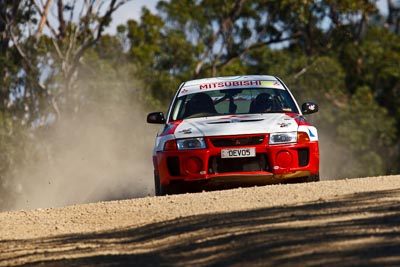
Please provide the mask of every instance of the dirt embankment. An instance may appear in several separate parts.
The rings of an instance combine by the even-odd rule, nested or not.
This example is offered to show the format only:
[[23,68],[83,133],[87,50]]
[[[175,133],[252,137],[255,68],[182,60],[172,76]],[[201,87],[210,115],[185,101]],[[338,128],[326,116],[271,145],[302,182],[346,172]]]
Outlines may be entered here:
[[104,202],[50,209],[24,210],[0,213],[0,266],[36,265],[57,266],[100,266],[119,265],[142,266],[294,266],[400,266],[400,176],[380,177],[320,182],[305,184],[276,185],[160,197],[147,197],[129,200]]

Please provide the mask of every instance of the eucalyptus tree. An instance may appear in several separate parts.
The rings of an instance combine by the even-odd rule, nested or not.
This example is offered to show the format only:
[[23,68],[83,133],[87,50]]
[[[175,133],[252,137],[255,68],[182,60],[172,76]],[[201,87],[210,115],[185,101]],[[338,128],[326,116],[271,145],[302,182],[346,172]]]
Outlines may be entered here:
[[[79,75],[79,69],[84,63],[83,59],[86,51],[97,44],[104,34],[104,30],[110,23],[113,13],[129,0],[107,0],[84,1],[46,0],[45,2],[37,0],[22,0],[20,1],[10,1],[9,10],[20,10],[15,15],[5,16],[3,20],[6,34],[10,40],[10,45],[17,51],[22,63],[20,71],[26,79],[23,90],[23,96],[15,100],[26,102],[30,98],[27,117],[32,121],[41,118],[45,118],[50,112],[55,118],[59,119],[64,109],[70,111],[77,110],[79,92],[75,85]],[[20,23],[19,14],[26,14],[26,23]]]
[[[140,22],[131,21],[125,26],[125,31],[131,43],[130,55],[134,61],[140,62],[147,71],[141,74],[145,77],[149,77],[148,83],[152,85],[152,93],[157,92],[161,99],[167,99],[164,90],[158,88],[176,85],[176,80],[196,77],[213,76],[225,73],[229,70],[238,73],[244,73],[245,65],[253,63],[247,61],[247,55],[252,51],[258,51],[271,48],[279,50],[283,47],[288,47],[310,56],[328,53],[336,43],[337,31],[356,41],[360,39],[367,23],[372,15],[378,12],[375,1],[365,1],[355,2],[350,0],[340,1],[308,1],[285,0],[281,1],[261,0],[183,0],[173,0],[169,1],[159,1],[157,6],[158,14],[152,14],[144,8]],[[154,79],[155,73],[163,82],[159,84],[158,79]],[[167,93],[172,95],[172,90]]]
[[[375,1],[345,1],[244,0],[213,1],[209,0],[159,1],[156,15],[144,9],[140,21],[130,21],[123,29],[131,42],[129,54],[133,62],[138,62],[141,76],[146,82],[150,93],[158,104],[168,102],[180,80],[206,76],[268,73],[282,76],[302,100],[316,99],[324,110],[313,118],[320,127],[324,137],[329,139],[330,151],[337,150],[338,162],[342,165],[358,155],[364,156],[354,161],[354,168],[340,169],[335,167],[336,175],[349,177],[361,174],[369,175],[392,172],[380,153],[395,154],[389,149],[396,138],[394,117],[396,97],[398,85],[398,37],[376,22],[380,14]],[[363,119],[363,115],[380,126],[372,130]],[[347,136],[354,129],[354,136]],[[362,169],[366,165],[371,167]]]
[[84,90],[78,87],[78,82],[86,65],[85,57],[88,52],[99,44],[103,37],[105,28],[110,24],[114,12],[130,0],[2,0],[0,4],[0,73],[1,77],[0,92],[0,117],[1,121],[0,140],[1,156],[0,171],[0,208],[6,205],[3,192],[7,192],[11,197],[15,193],[22,192],[18,182],[21,176],[18,172],[26,165],[40,158],[48,158],[50,163],[51,158],[47,147],[42,145],[38,140],[38,136],[71,113],[78,117],[81,106],[85,104]]

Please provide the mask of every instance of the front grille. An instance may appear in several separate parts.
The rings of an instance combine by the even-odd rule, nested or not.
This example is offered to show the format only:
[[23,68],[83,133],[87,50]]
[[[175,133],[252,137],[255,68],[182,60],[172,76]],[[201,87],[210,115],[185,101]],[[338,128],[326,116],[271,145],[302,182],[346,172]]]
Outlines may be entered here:
[[210,140],[213,145],[213,146],[218,147],[239,146],[258,145],[264,142],[265,136],[261,135],[262,136],[237,137],[227,138],[228,137],[216,138],[211,138]]
[[209,173],[212,174],[232,172],[241,172],[264,171],[269,171],[269,167],[267,159],[265,154],[257,154],[256,157],[246,158],[221,158],[220,156],[216,156],[210,157],[208,167],[209,165]]

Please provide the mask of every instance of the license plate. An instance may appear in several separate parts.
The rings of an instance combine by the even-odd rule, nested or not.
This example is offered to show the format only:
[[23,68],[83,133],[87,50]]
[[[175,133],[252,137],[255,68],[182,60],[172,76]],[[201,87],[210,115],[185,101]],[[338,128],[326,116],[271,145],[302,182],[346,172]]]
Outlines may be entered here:
[[256,149],[254,148],[235,148],[233,149],[222,149],[221,152],[221,157],[224,158],[234,158],[251,157],[255,157],[256,155]]

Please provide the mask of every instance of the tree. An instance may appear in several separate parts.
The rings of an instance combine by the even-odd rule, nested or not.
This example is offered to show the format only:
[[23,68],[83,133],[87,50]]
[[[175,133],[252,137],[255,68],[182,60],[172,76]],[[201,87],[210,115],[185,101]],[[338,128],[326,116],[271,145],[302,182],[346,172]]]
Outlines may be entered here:
[[[268,47],[290,47],[311,56],[327,53],[334,44],[332,37],[338,32],[348,31],[352,41],[360,38],[370,15],[375,14],[377,10],[375,4],[368,2],[355,3],[349,0],[343,1],[339,4],[334,1],[297,1],[293,0],[277,1],[234,0],[226,1],[211,1],[207,0],[197,1],[190,0],[182,1],[170,0],[172,1],[160,1],[157,6],[160,15],[151,14],[148,10],[143,10],[143,15],[140,22],[130,21],[127,26],[128,37],[131,42],[131,53],[132,59],[151,67],[141,75],[148,77],[161,76],[164,84],[176,87],[179,80],[196,77],[215,76],[230,69],[241,72],[236,66],[232,68],[228,65],[243,66],[242,62],[251,51],[262,50]],[[160,94],[160,99],[169,99],[162,90],[158,89],[160,85],[155,79],[149,79],[150,92]],[[168,94],[172,96],[173,90],[167,90]]]
[[[4,17],[8,35],[12,41],[12,46],[16,48],[23,63],[23,70],[28,81],[24,86],[24,93],[30,96],[30,111],[35,114],[29,114],[30,121],[36,120],[38,116],[46,116],[39,113],[42,101],[49,101],[52,105],[52,111],[45,110],[44,113],[50,113],[59,119],[63,110],[70,112],[76,109],[79,92],[76,91],[75,83],[79,75],[79,68],[83,64],[82,59],[86,51],[101,40],[105,27],[109,25],[113,12],[129,0],[116,0],[106,1],[100,0],[83,2],[79,1],[47,0],[43,7],[37,0],[19,1],[19,5],[15,5],[14,8],[25,10],[30,16],[31,28],[27,28],[28,25],[21,25],[15,17],[11,16]],[[55,9],[57,16],[53,18],[49,18],[51,8]],[[78,17],[77,12],[81,12]]]
[[[21,69],[22,61],[15,46],[12,45],[13,40],[9,33],[9,20],[21,25],[25,25],[29,20],[30,12],[24,6],[20,7],[20,1],[0,1],[0,75],[1,79],[0,90],[0,184],[0,208],[8,206],[13,201],[13,197],[19,189],[12,179],[12,174],[18,165],[20,160],[24,160],[25,150],[24,143],[29,137],[28,133],[25,131],[26,127],[24,123],[24,114],[28,106],[17,100],[24,95],[23,87],[26,80]],[[10,95],[15,96],[10,99]]]
[[339,171],[339,177],[357,177],[379,175],[383,173],[389,173],[393,163],[395,150],[389,148],[392,146],[396,136],[395,119],[389,116],[387,109],[378,105],[374,99],[372,90],[366,86],[357,88],[356,92],[352,96],[348,104],[344,107],[343,111],[338,118],[338,125],[336,129],[336,135],[340,138],[342,147],[346,147],[348,154],[343,156],[340,162],[341,169]]
[[387,0],[388,8],[388,14],[386,22],[389,29],[390,28],[395,34],[399,35],[400,33],[400,3],[398,0],[396,4],[395,1],[391,0]]
[[[152,97],[163,103],[167,102],[182,80],[207,76],[268,73],[280,75],[296,93],[300,100],[317,100],[321,107],[321,112],[311,117],[321,130],[321,140],[337,149],[337,163],[351,162],[346,155],[364,155],[345,171],[337,167],[335,175],[351,177],[362,174],[368,175],[380,172],[389,173],[391,167],[382,160],[381,152],[394,154],[384,145],[374,147],[370,140],[378,139],[387,145],[392,144],[395,137],[393,105],[387,103],[397,101],[395,95],[398,82],[397,71],[398,40],[396,36],[384,29],[371,26],[378,13],[375,1],[296,1],[292,0],[278,1],[253,1],[249,0],[213,1],[172,1],[159,1],[158,7],[159,15],[154,15],[145,10],[141,22],[133,22],[128,25],[132,47],[130,54],[133,60],[143,62],[146,67],[139,67],[149,78],[148,83]],[[351,119],[350,114],[355,118],[360,118],[365,114],[382,126],[382,132],[370,131],[366,124],[362,124],[360,130],[357,134],[360,140],[366,140],[367,146],[373,146],[368,152],[363,148],[349,145],[347,134],[358,122]],[[146,29],[151,29],[152,38],[140,38],[146,34]],[[367,111],[362,108],[363,103],[372,109]],[[361,169],[367,163],[371,170]],[[172,91],[164,85],[174,85]],[[358,108],[349,110],[349,105],[354,105]],[[181,56],[174,51],[185,51]],[[385,101],[380,98],[384,95],[389,98]],[[376,93],[380,90],[385,90],[385,94]],[[384,40],[378,38],[379,33]]]
[[2,122],[0,132],[0,146],[2,150],[0,157],[4,157],[0,171],[0,206],[7,206],[4,192],[8,193],[10,200],[17,193],[23,194],[19,181],[22,177],[21,172],[27,166],[38,158],[47,158],[50,165],[53,152],[41,141],[41,136],[63,118],[73,114],[77,119],[82,106],[87,104],[90,95],[85,95],[85,91],[78,87],[82,72],[86,68],[85,57],[86,53],[102,41],[103,31],[110,24],[112,13],[129,0],[110,0],[78,1],[48,0],[44,2],[35,0],[22,0],[18,1],[0,1],[0,73],[2,78],[0,98],[0,118]]

